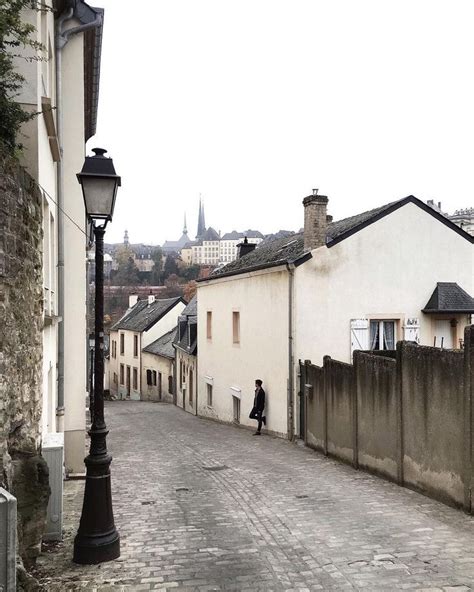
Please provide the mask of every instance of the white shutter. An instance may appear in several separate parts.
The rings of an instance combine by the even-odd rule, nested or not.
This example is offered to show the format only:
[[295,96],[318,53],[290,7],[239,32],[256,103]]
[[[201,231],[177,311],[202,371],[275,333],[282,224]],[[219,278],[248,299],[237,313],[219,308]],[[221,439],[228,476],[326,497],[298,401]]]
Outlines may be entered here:
[[369,350],[369,321],[366,319],[351,319],[350,323],[351,335],[351,358],[354,351],[357,350]]
[[420,323],[418,318],[407,318],[405,322],[404,329],[404,340],[419,343],[420,341],[419,333],[420,329]]

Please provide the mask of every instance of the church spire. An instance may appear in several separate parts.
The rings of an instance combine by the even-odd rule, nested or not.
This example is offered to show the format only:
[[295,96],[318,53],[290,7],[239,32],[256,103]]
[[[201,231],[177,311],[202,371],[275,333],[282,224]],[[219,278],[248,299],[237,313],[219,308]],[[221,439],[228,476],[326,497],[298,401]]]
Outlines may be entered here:
[[186,217],[186,213],[184,213],[184,221],[183,234],[186,235],[187,235],[187,228]]
[[206,229],[205,224],[204,210],[204,206],[202,204],[201,194],[200,193],[199,204],[198,225],[196,238],[200,238],[204,233]]

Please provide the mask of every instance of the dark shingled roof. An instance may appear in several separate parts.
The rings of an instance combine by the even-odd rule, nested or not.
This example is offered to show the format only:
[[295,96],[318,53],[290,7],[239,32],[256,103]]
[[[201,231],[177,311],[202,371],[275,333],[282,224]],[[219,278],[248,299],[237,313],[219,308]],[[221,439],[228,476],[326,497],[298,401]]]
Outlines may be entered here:
[[[265,241],[250,253],[215,270],[210,277],[198,280],[198,282],[207,281],[218,278],[291,263],[302,263],[311,257],[311,253],[304,250],[304,244],[303,233],[301,232],[283,238]],[[329,223],[327,228],[326,243],[328,247],[332,246],[396,210],[408,203],[413,203],[471,242],[474,242],[474,238],[443,216],[413,196],[409,196],[400,200],[389,203],[377,208],[337,221]]]
[[126,312],[124,316],[111,327],[111,330],[129,330],[137,332],[146,331],[159,320],[177,304],[180,302],[184,302],[180,296],[175,298],[163,299],[155,300],[152,304],[148,305],[148,300],[140,300],[130,309]]
[[175,355],[175,351],[173,347],[173,343],[176,337],[177,333],[177,327],[176,327],[170,331],[159,338],[144,348],[143,351],[149,353],[169,358],[174,359]]
[[191,355],[196,355],[197,351],[197,296],[196,294],[182,312],[178,319],[178,328],[174,342],[174,346],[182,350]]
[[183,310],[181,313],[181,316],[193,316],[197,315],[197,295],[194,295],[187,305]]
[[456,283],[452,282],[439,282],[423,311],[427,313],[474,313],[474,299]]

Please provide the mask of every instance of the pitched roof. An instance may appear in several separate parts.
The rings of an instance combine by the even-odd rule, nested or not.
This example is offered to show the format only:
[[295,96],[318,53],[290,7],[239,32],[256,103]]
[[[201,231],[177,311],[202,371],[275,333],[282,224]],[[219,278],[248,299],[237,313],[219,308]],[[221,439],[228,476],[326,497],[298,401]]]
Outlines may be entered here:
[[180,316],[196,316],[197,314],[197,295],[194,295],[189,302],[186,307],[182,311]]
[[178,319],[178,330],[174,342],[174,346],[192,355],[196,355],[197,351],[197,296],[196,294],[182,312]]
[[220,240],[220,237],[216,230],[211,227],[209,227],[199,238],[203,241],[216,241]]
[[[303,233],[301,232],[283,238],[264,241],[254,250],[246,255],[215,270],[210,277],[198,281],[207,281],[218,278],[291,263],[300,264],[311,258],[311,253],[304,250],[304,242]],[[380,219],[409,203],[413,203],[437,219],[472,243],[474,238],[441,214],[437,212],[423,202],[413,196],[405,198],[341,220],[329,223],[327,228],[326,243],[327,247],[331,247]]]
[[474,299],[456,283],[452,282],[438,282],[436,287],[428,302],[423,310],[426,313],[474,313]]
[[170,331],[159,338],[144,348],[143,351],[149,353],[156,355],[169,358],[174,359],[175,355],[175,351],[173,347],[173,343],[176,337],[177,331],[177,326]]
[[140,300],[130,309],[126,312],[124,316],[111,327],[111,330],[129,330],[137,332],[146,331],[159,320],[177,304],[180,302],[184,302],[181,297],[164,299],[157,299],[152,304],[148,304],[148,299]]
[[221,237],[221,240],[237,240],[245,237],[250,238],[259,238],[264,239],[263,235],[259,231],[251,230],[250,229],[242,232],[233,231],[225,234]]

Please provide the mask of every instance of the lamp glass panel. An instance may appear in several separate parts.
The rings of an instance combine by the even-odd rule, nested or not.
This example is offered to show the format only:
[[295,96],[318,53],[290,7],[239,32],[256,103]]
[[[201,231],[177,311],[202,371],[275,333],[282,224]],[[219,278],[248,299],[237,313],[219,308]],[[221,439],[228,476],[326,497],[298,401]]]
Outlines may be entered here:
[[87,213],[91,217],[106,217],[111,216],[116,188],[116,178],[109,179],[105,177],[83,177],[81,181]]

